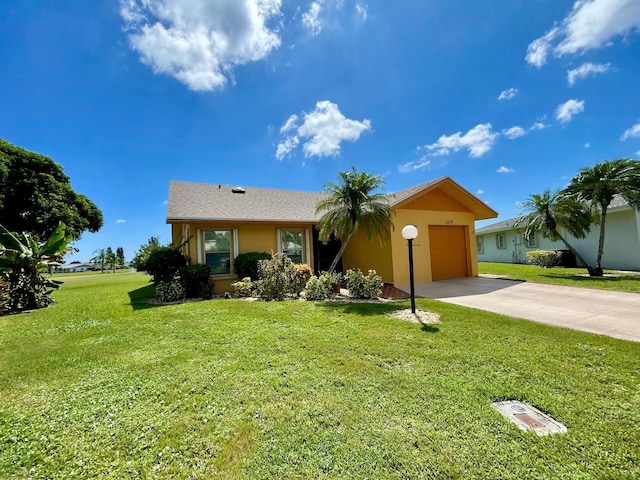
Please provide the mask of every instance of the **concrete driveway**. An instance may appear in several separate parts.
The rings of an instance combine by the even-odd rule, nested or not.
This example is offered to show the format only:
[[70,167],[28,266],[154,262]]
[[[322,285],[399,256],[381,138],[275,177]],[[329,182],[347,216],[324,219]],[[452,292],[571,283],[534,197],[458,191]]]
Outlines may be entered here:
[[[481,277],[476,278],[461,278],[416,285],[416,296],[435,299],[442,301],[542,323],[611,336],[616,338],[640,342],[640,294],[548,285]],[[409,292],[409,287],[400,287],[405,291]]]

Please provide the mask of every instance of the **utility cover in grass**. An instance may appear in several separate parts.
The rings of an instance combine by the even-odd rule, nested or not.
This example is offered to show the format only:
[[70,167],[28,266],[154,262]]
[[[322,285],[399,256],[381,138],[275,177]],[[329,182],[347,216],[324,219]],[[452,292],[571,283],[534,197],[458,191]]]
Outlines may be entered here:
[[533,431],[541,436],[557,433],[564,433],[568,430],[564,425],[556,421],[532,406],[522,402],[511,400],[506,401],[496,402],[492,404],[499,412],[522,430],[526,430]]

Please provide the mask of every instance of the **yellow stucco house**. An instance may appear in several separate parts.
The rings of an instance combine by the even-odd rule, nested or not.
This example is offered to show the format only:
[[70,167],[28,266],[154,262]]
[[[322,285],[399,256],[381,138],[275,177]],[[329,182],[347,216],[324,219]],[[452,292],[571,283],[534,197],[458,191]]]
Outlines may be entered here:
[[[238,254],[252,251],[286,253],[295,263],[307,263],[317,272],[328,269],[339,247],[339,240],[324,244],[318,240],[316,205],[325,195],[321,193],[251,187],[233,187],[228,185],[170,181],[166,223],[171,224],[173,244],[184,243],[184,253],[195,263],[210,264],[217,292],[229,291],[238,278],[234,271],[233,260]],[[420,283],[443,279],[478,275],[474,221],[498,217],[496,212],[447,176],[388,195],[389,201],[394,210],[393,221],[395,227],[387,241],[381,242],[378,238],[368,239],[364,231],[359,231],[348,244],[343,257],[342,269],[359,268],[364,272],[372,268],[388,283],[401,287],[409,284],[407,242],[401,235],[402,227],[409,224],[417,226],[419,234],[414,243],[415,282]]]

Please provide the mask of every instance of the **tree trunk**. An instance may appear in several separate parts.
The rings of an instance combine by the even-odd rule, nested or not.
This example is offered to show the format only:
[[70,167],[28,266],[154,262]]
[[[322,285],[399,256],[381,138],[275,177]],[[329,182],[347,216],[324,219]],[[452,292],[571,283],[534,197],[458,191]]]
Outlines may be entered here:
[[328,271],[330,273],[332,273],[335,269],[346,248],[347,245],[353,235],[353,233],[352,233],[341,243],[341,247],[339,251],[333,261]]
[[590,266],[584,259],[575,249],[575,248],[571,246],[565,238],[556,230],[557,235],[564,244],[574,255],[586,268],[590,276],[597,276],[596,272],[596,268]]
[[599,239],[598,252],[595,270],[595,273],[591,276],[603,276],[603,270],[601,266],[601,261],[603,253],[604,248],[605,234],[606,221],[607,211],[607,206],[601,206],[601,218]]

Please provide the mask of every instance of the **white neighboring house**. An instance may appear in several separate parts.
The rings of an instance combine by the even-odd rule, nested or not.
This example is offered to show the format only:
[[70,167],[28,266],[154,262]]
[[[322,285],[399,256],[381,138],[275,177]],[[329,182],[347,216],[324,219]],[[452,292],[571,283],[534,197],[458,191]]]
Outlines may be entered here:
[[[74,263],[72,264],[66,264],[58,266],[53,271],[60,273],[82,272],[91,271],[96,269],[96,264],[90,263]],[[99,270],[99,265],[97,265],[97,266]]]
[[[552,250],[566,250],[566,246],[561,241],[553,242],[538,232],[527,241],[524,237],[525,226],[513,227],[520,216],[475,229],[478,254],[478,261],[508,263],[527,263],[526,253],[535,249]],[[602,267],[608,269],[632,270],[640,271],[640,212],[635,210],[621,197],[616,196],[609,206],[606,223],[604,251],[602,259]],[[595,266],[597,256],[600,225],[592,225],[590,233],[583,239],[576,239],[563,230],[560,232],[590,265]]]

